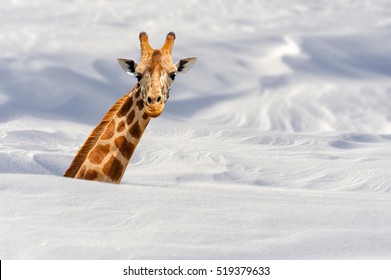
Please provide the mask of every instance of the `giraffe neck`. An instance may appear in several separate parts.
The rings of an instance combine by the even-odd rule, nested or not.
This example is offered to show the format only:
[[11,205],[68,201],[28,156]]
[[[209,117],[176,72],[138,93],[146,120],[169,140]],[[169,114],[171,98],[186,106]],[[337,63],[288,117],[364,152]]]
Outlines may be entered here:
[[102,181],[116,183],[120,182],[132,155],[151,117],[146,114],[143,101],[140,92],[140,86],[136,85],[133,89],[116,103],[105,116],[100,124],[96,127],[79,152],[74,161],[64,176],[81,179]]

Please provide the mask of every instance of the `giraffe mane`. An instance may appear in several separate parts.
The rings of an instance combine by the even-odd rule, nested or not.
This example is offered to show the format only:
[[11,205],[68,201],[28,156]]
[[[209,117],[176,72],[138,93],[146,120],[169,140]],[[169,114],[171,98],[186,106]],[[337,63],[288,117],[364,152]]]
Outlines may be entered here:
[[[128,97],[129,97],[129,93],[127,93],[114,104],[106,114],[103,118],[100,123],[92,132],[75,157],[70,166],[66,171],[63,176],[73,178],[79,170],[81,166],[86,159],[88,154],[97,142],[102,134],[106,127],[110,122]],[[138,86],[136,85],[130,92],[132,92]]]

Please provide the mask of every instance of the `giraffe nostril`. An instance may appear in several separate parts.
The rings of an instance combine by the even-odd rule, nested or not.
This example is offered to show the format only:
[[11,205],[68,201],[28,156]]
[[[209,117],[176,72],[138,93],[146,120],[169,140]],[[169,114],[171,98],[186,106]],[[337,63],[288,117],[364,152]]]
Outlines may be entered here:
[[152,99],[149,97],[148,96],[147,101],[150,105],[152,103]]
[[160,95],[157,99],[157,102],[160,103],[161,99]]

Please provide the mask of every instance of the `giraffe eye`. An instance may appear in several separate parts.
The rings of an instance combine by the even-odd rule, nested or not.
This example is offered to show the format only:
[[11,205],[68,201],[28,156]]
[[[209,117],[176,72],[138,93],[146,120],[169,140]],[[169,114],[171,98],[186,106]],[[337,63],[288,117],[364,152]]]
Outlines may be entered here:
[[176,75],[176,73],[173,73],[169,74],[169,76],[174,82]]
[[136,74],[135,78],[136,77],[138,81],[139,83],[140,81],[140,80],[144,77],[140,74]]

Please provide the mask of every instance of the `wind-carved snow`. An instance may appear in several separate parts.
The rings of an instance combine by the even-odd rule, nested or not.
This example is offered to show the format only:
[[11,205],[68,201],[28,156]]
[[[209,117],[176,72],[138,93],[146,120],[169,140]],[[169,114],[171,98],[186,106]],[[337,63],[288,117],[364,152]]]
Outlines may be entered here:
[[[187,258],[340,259],[385,259],[391,257],[390,224],[391,109],[390,59],[391,37],[387,12],[391,9],[389,1],[354,2],[346,1],[215,1],[207,5],[192,1],[173,1],[141,6],[141,1],[101,1],[94,6],[85,6],[78,2],[41,0],[32,2],[7,1],[1,13],[3,31],[0,38],[0,257],[11,259],[141,259]],[[112,104],[135,84],[116,63],[116,57],[139,58],[139,31],[147,31],[154,47],[161,45],[167,32],[175,31],[174,61],[187,56],[198,56],[198,61],[192,70],[176,79],[163,115],[151,121],[126,171],[121,185],[67,179],[62,176],[85,139]]]

